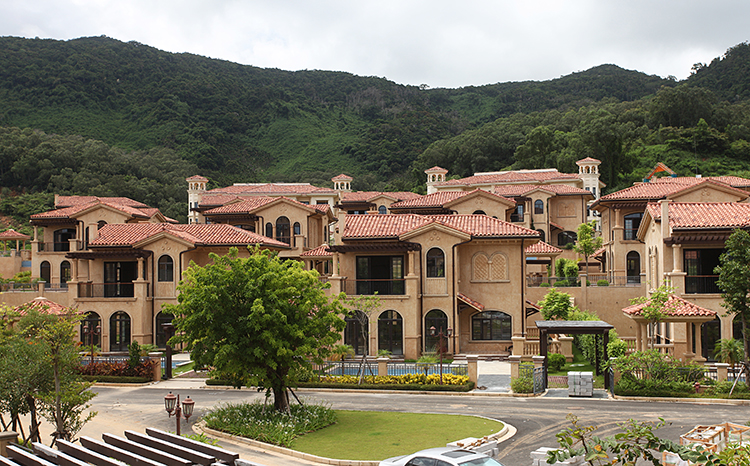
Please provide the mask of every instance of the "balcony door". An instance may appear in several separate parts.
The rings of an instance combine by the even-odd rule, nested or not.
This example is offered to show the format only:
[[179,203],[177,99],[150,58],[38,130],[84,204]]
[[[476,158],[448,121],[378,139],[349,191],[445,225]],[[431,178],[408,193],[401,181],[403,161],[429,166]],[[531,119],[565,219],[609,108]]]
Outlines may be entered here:
[[137,279],[137,275],[138,271],[137,262],[104,262],[104,297],[134,297],[133,281]]
[[725,251],[722,249],[684,249],[684,270],[687,275],[685,278],[685,292],[690,294],[695,293],[719,293],[721,292],[716,283],[718,278],[714,271],[719,264],[719,257]]
[[401,295],[405,293],[404,282],[404,256],[359,256],[357,259],[357,294],[362,295],[372,295],[376,292],[380,295]]

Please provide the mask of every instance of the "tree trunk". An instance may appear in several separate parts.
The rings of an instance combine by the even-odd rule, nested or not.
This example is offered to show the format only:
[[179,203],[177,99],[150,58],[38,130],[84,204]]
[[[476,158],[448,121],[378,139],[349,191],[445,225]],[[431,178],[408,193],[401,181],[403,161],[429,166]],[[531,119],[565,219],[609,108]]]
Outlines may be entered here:
[[29,439],[33,442],[41,442],[39,431],[40,423],[37,418],[36,406],[36,402],[32,395],[27,395],[27,404],[29,408],[30,418],[30,430]]
[[274,387],[272,388],[274,396],[274,409],[281,412],[288,413],[290,411],[288,394],[285,386],[281,385],[274,385]]

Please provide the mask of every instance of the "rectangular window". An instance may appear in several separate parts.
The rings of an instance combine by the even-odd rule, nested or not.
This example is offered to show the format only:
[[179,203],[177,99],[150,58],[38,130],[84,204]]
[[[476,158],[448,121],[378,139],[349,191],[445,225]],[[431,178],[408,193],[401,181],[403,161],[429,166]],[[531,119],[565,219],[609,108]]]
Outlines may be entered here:
[[404,256],[359,256],[356,263],[357,275],[356,281],[357,285],[357,294],[371,295],[376,292],[381,295],[401,295],[405,293],[403,268],[404,270]]

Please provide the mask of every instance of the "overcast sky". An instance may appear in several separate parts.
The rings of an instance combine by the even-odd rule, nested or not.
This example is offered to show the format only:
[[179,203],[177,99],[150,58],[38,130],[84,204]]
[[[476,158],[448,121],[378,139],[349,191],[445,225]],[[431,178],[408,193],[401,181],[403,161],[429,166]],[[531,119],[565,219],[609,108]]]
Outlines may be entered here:
[[0,0],[0,35],[62,39],[104,35],[123,41],[136,41],[170,52],[186,52],[257,66],[289,70],[312,69],[344,71],[364,76],[380,76],[402,84],[456,87],[512,81],[551,79],[606,63],[661,76],[687,77],[694,62],[709,62],[730,47],[750,39],[750,1],[746,0],[625,0],[495,0],[348,0],[300,1],[268,0],[179,0]]

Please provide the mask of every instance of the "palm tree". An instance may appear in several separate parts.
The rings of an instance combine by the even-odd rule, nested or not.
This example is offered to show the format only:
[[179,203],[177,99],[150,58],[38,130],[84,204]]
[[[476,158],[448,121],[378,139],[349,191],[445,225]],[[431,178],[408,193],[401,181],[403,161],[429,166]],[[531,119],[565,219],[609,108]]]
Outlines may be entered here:
[[743,342],[739,340],[731,338],[721,339],[717,341],[714,351],[714,356],[720,363],[727,363],[731,365],[733,370],[736,364],[742,361],[744,356],[744,349]]

